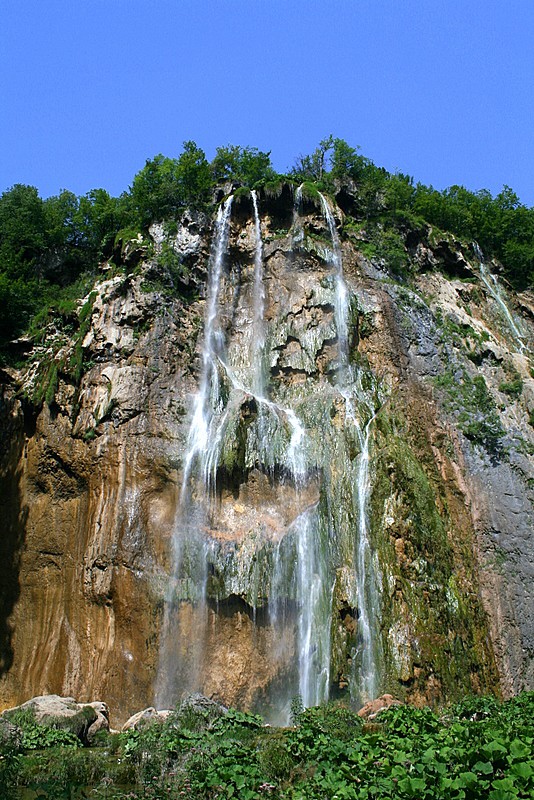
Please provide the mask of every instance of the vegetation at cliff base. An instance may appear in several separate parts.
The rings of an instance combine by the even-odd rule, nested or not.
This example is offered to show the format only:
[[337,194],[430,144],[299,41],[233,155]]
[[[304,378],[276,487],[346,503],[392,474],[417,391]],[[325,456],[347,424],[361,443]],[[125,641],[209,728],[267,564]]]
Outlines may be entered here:
[[5,799],[21,797],[24,789],[44,798],[158,798],[235,798],[249,800],[265,797],[295,800],[520,800],[534,796],[534,693],[524,693],[504,704],[491,697],[471,697],[438,714],[427,708],[394,706],[365,723],[353,711],[333,704],[295,712],[292,728],[267,728],[260,717],[216,706],[200,708],[180,707],[165,720],[117,735],[101,734],[97,748],[49,747],[43,751],[31,738],[22,745],[1,744],[0,789]]

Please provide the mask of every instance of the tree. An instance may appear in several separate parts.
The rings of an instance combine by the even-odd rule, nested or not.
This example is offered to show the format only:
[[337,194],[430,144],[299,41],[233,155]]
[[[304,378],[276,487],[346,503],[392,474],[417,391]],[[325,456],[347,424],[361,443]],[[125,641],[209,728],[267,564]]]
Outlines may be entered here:
[[354,180],[360,180],[371,162],[359,153],[360,147],[353,148],[343,139],[337,138],[333,140],[331,162],[331,176],[334,178],[343,179],[350,178]]
[[203,208],[209,201],[212,185],[210,166],[205,156],[204,151],[197,146],[194,141],[187,141],[183,144],[184,149],[177,163],[177,177],[180,188],[181,198],[184,205],[191,208]]
[[211,163],[211,173],[214,181],[218,183],[226,181],[235,181],[253,189],[257,183],[274,178],[276,174],[272,166],[270,158],[270,152],[264,152],[252,147],[243,147],[232,145],[217,148],[215,157]]
[[135,176],[130,192],[130,207],[133,218],[131,221],[145,227],[158,220],[171,218],[186,207],[201,208],[208,202],[211,185],[211,177],[208,163],[202,150],[193,141],[186,141],[184,145],[184,151],[179,159],[172,159],[159,154],[147,161],[144,168]]
[[334,147],[335,138],[331,135],[320,141],[319,146],[309,155],[300,155],[290,173],[301,181],[310,181],[321,182],[326,174],[328,164],[327,155]]
[[43,203],[35,187],[17,184],[0,196],[0,269],[14,279],[21,278],[30,279],[38,275],[47,243],[45,213]]

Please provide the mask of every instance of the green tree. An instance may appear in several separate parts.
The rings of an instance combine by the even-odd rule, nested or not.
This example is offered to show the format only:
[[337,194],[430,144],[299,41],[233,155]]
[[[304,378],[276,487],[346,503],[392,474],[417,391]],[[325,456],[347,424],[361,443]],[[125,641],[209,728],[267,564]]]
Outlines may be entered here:
[[330,166],[329,153],[333,150],[335,141],[333,136],[331,135],[320,141],[319,145],[310,155],[300,155],[290,173],[299,180],[306,181],[322,182]]
[[272,179],[277,176],[270,161],[270,152],[264,152],[252,147],[244,147],[229,145],[217,148],[215,157],[211,163],[211,172],[213,179],[216,183],[227,181],[234,181],[252,188],[259,182]]
[[152,222],[173,217],[186,207],[201,208],[208,202],[211,188],[211,179],[209,165],[202,150],[193,141],[186,141],[184,145],[184,150],[179,159],[167,158],[161,154],[146,162],[145,166],[135,177],[131,188],[129,201],[131,224],[136,223],[145,228]]
[[44,251],[47,245],[45,213],[43,203],[35,187],[17,184],[0,196],[0,270],[14,279],[21,277],[29,280],[39,276]]
[[362,179],[371,162],[359,153],[360,147],[353,148],[343,139],[335,138],[332,143],[331,168],[331,176],[340,180],[350,178],[356,181]]

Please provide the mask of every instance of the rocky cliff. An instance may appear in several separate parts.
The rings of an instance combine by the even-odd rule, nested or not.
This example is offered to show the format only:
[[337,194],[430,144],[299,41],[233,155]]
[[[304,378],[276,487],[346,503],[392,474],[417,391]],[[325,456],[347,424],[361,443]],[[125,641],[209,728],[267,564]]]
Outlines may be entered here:
[[[226,239],[213,251],[223,223],[187,213],[176,224],[152,226],[149,239],[130,242],[115,263],[105,263],[92,293],[81,301],[74,320],[49,325],[40,341],[28,342],[22,367],[2,371],[1,542],[0,692],[4,708],[43,692],[104,699],[124,717],[158,698],[173,703],[184,689],[198,689],[227,704],[272,710],[299,692],[311,700],[350,693],[357,702],[383,690],[415,702],[438,702],[472,691],[514,692],[533,687],[534,611],[532,606],[534,391],[530,353],[534,323],[534,297],[507,291],[477,248],[428,228],[406,230],[402,244],[409,265],[401,277],[369,249],[364,225],[353,224],[346,190],[336,203],[309,192],[296,207],[293,188],[283,184],[273,195],[238,193],[228,211]],[[202,452],[194,432],[195,410],[205,416],[207,438]],[[64,364],[79,363],[79,382]]]

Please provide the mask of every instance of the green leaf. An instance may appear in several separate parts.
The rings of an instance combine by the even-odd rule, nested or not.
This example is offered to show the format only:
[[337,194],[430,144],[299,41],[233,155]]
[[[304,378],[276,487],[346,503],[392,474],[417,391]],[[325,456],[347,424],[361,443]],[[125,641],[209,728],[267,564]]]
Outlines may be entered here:
[[418,796],[420,792],[424,790],[426,786],[425,780],[421,778],[406,777],[398,781],[398,787],[401,791],[406,793],[409,797],[413,797]]
[[478,781],[477,776],[474,772],[468,771],[459,774],[457,779],[459,787],[471,789],[476,785]]
[[497,754],[507,754],[507,748],[501,740],[493,740],[484,745],[482,749],[483,754],[491,757]]
[[519,762],[512,765],[510,769],[511,773],[521,778],[527,779],[531,777],[534,773],[534,769],[530,763],[523,762]]
[[526,745],[525,743],[518,739],[516,739],[511,742],[510,747],[510,752],[511,756],[515,759],[521,759],[528,758],[531,754],[531,748]]
[[512,793],[515,797],[517,794],[517,789],[512,778],[508,777],[502,779],[494,780],[492,784],[493,788]]
[[491,763],[487,762],[478,761],[472,767],[473,771],[481,773],[487,775],[491,774],[493,771],[493,767]]

